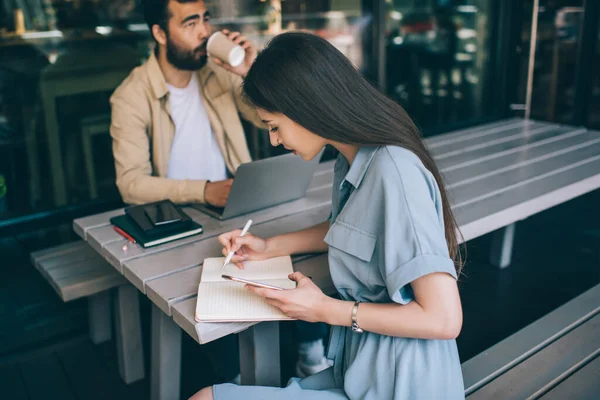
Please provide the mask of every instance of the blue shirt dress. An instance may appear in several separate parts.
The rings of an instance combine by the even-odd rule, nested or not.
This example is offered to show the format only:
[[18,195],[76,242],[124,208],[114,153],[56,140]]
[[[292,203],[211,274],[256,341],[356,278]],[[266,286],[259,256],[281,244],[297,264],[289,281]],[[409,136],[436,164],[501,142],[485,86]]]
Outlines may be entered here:
[[[410,283],[422,276],[436,272],[446,273],[456,278],[455,266],[449,256],[444,233],[442,204],[439,190],[434,178],[413,152],[397,146],[365,147],[360,148],[351,166],[341,154],[338,158],[334,168],[331,226],[324,240],[329,246],[329,266],[332,279],[342,299],[352,301],[407,304],[414,299]],[[327,356],[334,361],[333,367],[303,380],[292,379],[285,388],[239,386],[230,384],[216,385],[213,391],[215,399],[366,399],[464,399],[464,386],[459,358],[455,340],[434,340],[393,337],[370,332],[355,333],[348,327],[333,326],[331,332]],[[357,318],[360,324],[360,306]]]

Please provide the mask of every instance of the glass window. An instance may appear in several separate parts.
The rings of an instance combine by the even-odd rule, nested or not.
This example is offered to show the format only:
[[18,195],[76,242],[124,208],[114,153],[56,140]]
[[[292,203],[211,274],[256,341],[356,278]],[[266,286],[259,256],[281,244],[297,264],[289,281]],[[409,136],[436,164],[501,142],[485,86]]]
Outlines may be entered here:
[[291,30],[305,30],[310,31],[327,39],[355,63],[359,68],[363,66],[361,35],[369,18],[363,16],[361,10],[361,0],[273,0],[269,1],[251,0],[242,0],[216,1],[207,1],[209,9],[214,10],[212,23],[215,27],[235,29],[252,39],[259,47],[263,47],[271,38],[280,33]]
[[[583,15],[583,0],[540,0],[539,8],[536,47],[531,100],[531,118],[564,123],[571,123],[574,104],[577,51]],[[529,50],[533,1],[529,0],[521,3],[524,17],[521,39],[521,58],[517,96],[517,103],[525,104]]]
[[[144,21],[141,0],[8,0],[0,3],[0,219],[94,200],[116,200],[120,198],[115,185],[114,163],[109,133],[110,117],[109,96],[131,70],[146,61],[154,42]],[[293,29],[304,29],[325,37],[345,54],[361,69],[364,63],[362,38],[371,17],[362,14],[362,0],[206,0],[214,27],[239,30],[260,47],[276,34]],[[269,155],[270,146],[264,135],[247,130],[251,153],[260,157]]]
[[592,77],[592,81],[590,101],[590,105],[588,108],[587,124],[591,129],[600,130],[600,73],[596,72],[600,70],[600,19],[598,22],[599,27],[598,32],[598,38],[596,42],[596,46],[592,62],[594,72]]
[[490,88],[491,69],[490,56],[491,50],[490,35],[493,30],[491,25],[494,19],[491,0],[461,1],[427,0],[423,1],[407,0],[386,1],[386,91],[405,108],[425,132],[461,122],[475,120],[490,114],[492,95]]

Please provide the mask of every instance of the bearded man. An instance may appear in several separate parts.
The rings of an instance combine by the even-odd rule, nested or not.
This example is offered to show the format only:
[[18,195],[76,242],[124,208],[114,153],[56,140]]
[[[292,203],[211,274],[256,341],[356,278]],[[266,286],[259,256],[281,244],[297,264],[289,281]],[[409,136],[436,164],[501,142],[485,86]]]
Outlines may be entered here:
[[234,68],[220,60],[207,58],[206,44],[212,31],[209,13],[203,0],[143,0],[144,15],[156,44],[154,52],[144,64],[134,69],[111,96],[111,132],[116,173],[116,183],[124,202],[130,204],[139,204],[168,199],[176,203],[206,203],[218,207],[224,207],[235,172],[239,165],[251,160],[240,116],[259,127],[264,127],[255,110],[242,101],[239,89],[243,78],[257,55],[257,49],[239,32],[222,31],[231,40],[244,48],[246,54],[242,64]]

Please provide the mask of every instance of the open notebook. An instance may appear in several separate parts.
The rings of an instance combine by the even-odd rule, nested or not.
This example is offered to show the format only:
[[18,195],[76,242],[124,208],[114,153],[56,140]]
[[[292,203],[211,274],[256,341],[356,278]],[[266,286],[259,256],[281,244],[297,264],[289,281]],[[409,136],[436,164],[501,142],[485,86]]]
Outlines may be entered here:
[[239,269],[231,263],[222,268],[225,257],[213,258],[208,258],[204,260],[200,283],[198,289],[195,317],[196,322],[229,322],[252,321],[286,320],[291,319],[275,307],[268,304],[263,298],[252,293],[245,288],[243,283],[223,279],[221,275],[226,274],[241,278],[265,283],[287,289],[292,289],[296,287],[296,282],[289,280],[288,275],[294,272],[290,256],[283,256],[261,261],[244,261],[244,270]]

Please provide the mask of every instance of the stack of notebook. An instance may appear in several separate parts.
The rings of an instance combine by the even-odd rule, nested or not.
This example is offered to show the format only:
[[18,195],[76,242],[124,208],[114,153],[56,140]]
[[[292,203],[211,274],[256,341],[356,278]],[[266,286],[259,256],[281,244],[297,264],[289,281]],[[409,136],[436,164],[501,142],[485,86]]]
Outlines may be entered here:
[[154,246],[200,233],[204,230],[201,225],[195,222],[183,211],[168,200],[142,205],[132,206],[125,209],[125,215],[114,217],[110,219],[111,223],[122,231],[127,235],[132,237],[137,243],[146,248]]

